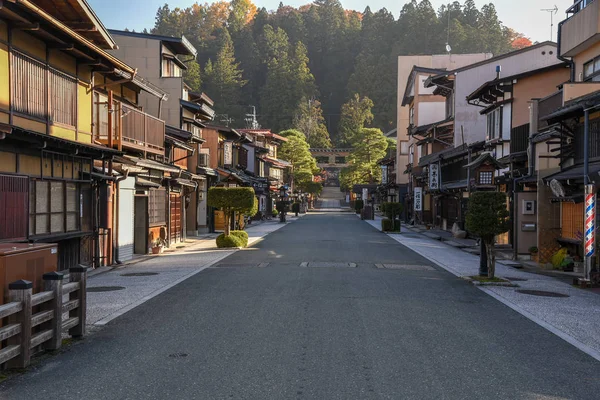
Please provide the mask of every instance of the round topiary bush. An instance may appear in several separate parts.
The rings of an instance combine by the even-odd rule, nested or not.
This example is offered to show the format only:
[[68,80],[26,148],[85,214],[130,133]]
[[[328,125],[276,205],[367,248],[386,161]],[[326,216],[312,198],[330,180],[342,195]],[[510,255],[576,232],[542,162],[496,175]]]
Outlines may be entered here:
[[242,243],[242,247],[247,247],[249,237],[247,232],[242,230],[233,230],[230,232],[231,236],[235,236]]
[[221,234],[216,238],[216,243],[218,248],[227,248],[240,247],[244,247],[243,244],[242,240],[238,237],[233,235],[229,235]]

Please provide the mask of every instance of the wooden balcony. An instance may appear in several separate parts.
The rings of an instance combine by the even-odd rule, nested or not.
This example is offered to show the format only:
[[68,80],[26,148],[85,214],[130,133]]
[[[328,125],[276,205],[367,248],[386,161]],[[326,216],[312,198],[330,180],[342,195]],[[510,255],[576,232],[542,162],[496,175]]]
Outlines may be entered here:
[[[111,130],[113,134],[111,141],[108,134],[109,128],[108,118],[103,122],[104,118],[100,117],[100,123],[98,127],[98,133],[97,137],[100,142],[114,148],[126,150],[127,149],[144,153],[144,156],[148,153],[164,156],[165,152],[165,122],[125,104],[115,101],[112,108],[113,116],[113,126]],[[120,120],[114,117],[118,115],[121,116]]]
[[560,55],[564,57],[572,57],[580,53],[600,41],[600,1],[594,1],[583,6],[585,3],[581,0],[573,5],[567,12],[574,14],[559,25],[560,33],[559,40]]

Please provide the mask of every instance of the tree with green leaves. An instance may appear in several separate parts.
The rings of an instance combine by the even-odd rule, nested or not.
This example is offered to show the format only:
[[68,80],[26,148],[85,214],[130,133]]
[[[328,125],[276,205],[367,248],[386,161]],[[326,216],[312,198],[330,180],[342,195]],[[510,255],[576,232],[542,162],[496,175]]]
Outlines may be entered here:
[[352,145],[353,149],[348,158],[349,166],[343,169],[341,172],[340,180],[346,190],[357,184],[373,184],[381,181],[381,168],[377,163],[385,157],[388,144],[387,139],[379,129],[375,128],[363,128],[358,135],[355,136]]
[[493,279],[495,275],[495,264],[494,243],[496,236],[507,232],[510,228],[509,213],[507,207],[507,199],[505,193],[497,192],[476,192],[471,194],[468,204],[468,208],[465,221],[467,231],[477,236],[479,236],[485,245],[487,260],[488,278]]
[[202,84],[201,75],[201,68],[198,62],[195,59],[190,61],[186,64],[188,69],[183,71],[183,76],[184,81],[192,90],[197,92],[201,90],[201,82]]
[[493,3],[477,8],[475,0],[450,1],[434,11],[431,0],[407,0],[401,10],[398,19],[387,9],[373,10],[367,7],[363,13],[344,9],[339,0],[320,0],[298,7],[281,4],[274,12],[263,8],[255,10],[252,0],[218,0],[211,3],[195,3],[185,8],[171,8],[166,4],[158,8],[152,33],[177,37],[183,34],[198,49],[198,62],[204,66],[209,61],[214,69],[222,47],[224,29],[231,35],[234,50],[227,52],[247,83],[238,90],[234,101],[219,102],[218,94],[205,88],[214,84],[202,75],[203,90],[216,99],[217,112],[232,115],[241,123],[244,111],[240,106],[257,105],[261,124],[278,131],[291,126],[302,98],[319,98],[327,129],[337,144],[342,105],[356,92],[373,100],[371,126],[387,131],[395,126],[397,114],[397,56],[402,55],[435,54],[444,53],[447,41],[455,54],[489,52],[498,55],[529,44],[519,33],[502,24]]
[[255,194],[254,189],[247,187],[213,187],[208,190],[207,203],[209,206],[221,209],[224,213],[225,221],[225,228],[224,232],[225,236],[230,236],[230,224],[232,213],[237,212],[243,214],[249,214],[253,211],[255,204]]
[[311,181],[315,173],[318,173],[319,170],[316,164],[316,161],[310,152],[308,144],[303,133],[297,130],[290,129],[280,132],[280,136],[286,137],[287,141],[283,143],[278,152],[278,157],[292,164],[291,178],[292,187],[304,184]]
[[204,90],[215,102],[215,108],[218,114],[226,114],[230,108],[240,104],[240,90],[247,82],[242,76],[242,71],[238,62],[236,62],[232,40],[227,30],[221,30],[220,48],[215,61],[209,60],[206,64],[204,71]]
[[318,100],[302,98],[301,100],[294,118],[294,127],[304,134],[308,143],[311,148],[331,148],[332,144],[330,138],[329,133],[325,124],[325,120],[322,114],[321,104]]
[[359,134],[366,125],[372,122],[374,117],[371,110],[374,104],[372,100],[365,96],[361,98],[359,94],[355,93],[351,99],[342,106],[341,111],[341,118],[339,126],[339,133],[337,139],[337,143],[339,147],[349,147],[354,141],[354,137]]

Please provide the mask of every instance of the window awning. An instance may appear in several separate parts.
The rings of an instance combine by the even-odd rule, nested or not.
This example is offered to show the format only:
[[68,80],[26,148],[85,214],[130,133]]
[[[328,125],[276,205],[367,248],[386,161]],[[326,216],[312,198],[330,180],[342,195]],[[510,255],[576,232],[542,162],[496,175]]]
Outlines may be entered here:
[[87,156],[96,159],[108,159],[114,156],[122,155],[123,152],[101,145],[79,142],[40,133],[5,124],[0,123],[0,130],[3,132],[9,132],[7,139],[22,141],[22,142],[37,143],[41,145],[45,144],[47,149],[51,149],[63,153],[75,152],[80,156]]
[[205,167],[197,167],[197,171],[200,175],[201,174],[209,176],[218,176],[218,172],[215,170],[211,168]]
[[185,70],[189,69],[188,68],[186,64],[178,58],[177,57],[167,53],[163,53],[163,58],[170,60],[171,60],[182,69]]
[[166,164],[156,161],[147,159],[143,159],[132,156],[126,155],[122,157],[115,157],[115,161],[118,162],[127,163],[141,167],[162,171],[169,172],[180,172],[180,168],[172,165]]
[[[583,181],[583,165],[577,165],[564,169],[561,171],[543,178],[545,182],[549,182],[554,179],[559,181],[572,180],[579,180]],[[589,175],[592,181],[600,171],[600,163],[589,163]]]
[[197,183],[191,180],[181,178],[171,179],[171,183],[178,185],[196,188],[197,187]]
[[136,177],[136,186],[146,187],[151,188],[159,188],[162,186],[161,185],[157,183],[150,180],[139,177]]
[[170,144],[175,147],[191,152],[195,152],[195,148],[193,146],[182,141],[174,138],[173,137],[165,136],[165,142]]

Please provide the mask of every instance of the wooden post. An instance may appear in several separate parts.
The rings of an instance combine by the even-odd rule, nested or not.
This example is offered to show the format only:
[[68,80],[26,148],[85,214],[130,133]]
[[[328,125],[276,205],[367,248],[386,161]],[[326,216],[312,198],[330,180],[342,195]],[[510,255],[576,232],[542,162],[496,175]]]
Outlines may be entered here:
[[85,335],[86,331],[86,289],[87,271],[88,267],[81,265],[76,267],[70,268],[70,282],[79,282],[79,289],[69,294],[70,300],[79,300],[79,306],[73,310],[69,311],[69,318],[78,317],[78,324],[69,330],[69,334],[74,337],[81,337]]
[[32,281],[19,280],[9,284],[9,302],[18,302],[22,304],[22,311],[9,317],[9,324],[16,323],[21,324],[21,333],[8,339],[8,345],[20,345],[20,354],[6,363],[9,368],[26,368],[30,363],[30,359],[31,353],[30,349],[31,339],[31,326],[32,308],[31,304],[32,292]]
[[43,275],[45,291],[49,291],[53,292],[54,296],[53,300],[45,303],[45,308],[48,310],[54,310],[53,319],[47,324],[49,324],[48,328],[52,330],[53,334],[52,339],[48,340],[45,345],[45,349],[50,350],[56,350],[60,348],[62,343],[62,320],[63,284],[64,274],[61,272],[50,272]]

